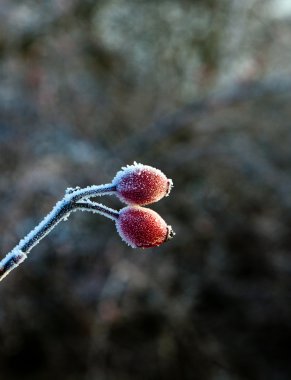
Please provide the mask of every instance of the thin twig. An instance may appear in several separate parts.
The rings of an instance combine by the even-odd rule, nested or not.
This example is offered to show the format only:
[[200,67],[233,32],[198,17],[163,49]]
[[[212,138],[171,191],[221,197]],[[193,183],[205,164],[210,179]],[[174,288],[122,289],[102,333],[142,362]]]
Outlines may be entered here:
[[27,255],[35,245],[36,245],[61,221],[68,218],[71,212],[81,210],[95,212],[114,220],[118,219],[118,211],[97,203],[92,202],[87,199],[82,202],[78,201],[85,198],[98,196],[114,192],[115,186],[109,184],[100,186],[94,185],[83,189],[79,188],[74,189],[68,188],[63,199],[57,203],[49,214],[27,235],[0,261],[0,281],[10,273],[14,269],[26,259]]
[[92,202],[89,200],[85,201],[87,202],[78,202],[73,205],[77,208],[73,211],[79,210],[84,211],[89,211],[91,212],[100,214],[109,218],[116,221],[119,215],[119,212],[111,208],[110,208],[98,203]]

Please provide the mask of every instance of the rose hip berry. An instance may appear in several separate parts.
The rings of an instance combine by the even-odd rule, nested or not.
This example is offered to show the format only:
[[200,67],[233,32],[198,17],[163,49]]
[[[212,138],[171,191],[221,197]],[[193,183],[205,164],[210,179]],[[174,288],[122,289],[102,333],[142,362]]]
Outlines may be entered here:
[[116,221],[116,228],[122,239],[129,245],[134,248],[148,248],[158,246],[162,244],[173,237],[174,233],[170,225],[169,227],[158,213],[150,209],[138,206],[128,206],[120,210],[118,219]]
[[172,180],[167,178],[160,170],[146,165],[136,163],[123,168],[116,175],[112,182],[112,184],[116,186],[116,193],[120,200],[131,205],[145,205],[159,201],[162,198],[169,195],[172,187]]

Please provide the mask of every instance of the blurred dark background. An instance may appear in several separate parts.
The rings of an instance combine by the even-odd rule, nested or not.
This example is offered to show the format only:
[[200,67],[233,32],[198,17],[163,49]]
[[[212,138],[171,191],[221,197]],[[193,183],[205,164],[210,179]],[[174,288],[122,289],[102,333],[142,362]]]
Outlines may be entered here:
[[[63,195],[66,187],[105,183],[110,182],[118,169],[135,161],[161,168],[175,183],[171,196],[152,206],[175,228],[176,237],[158,249],[132,250],[121,241],[112,222],[96,215],[76,213],[58,227],[32,251],[27,261],[0,284],[0,379],[59,380],[153,380],[157,379],[222,380],[286,380],[291,378],[291,89],[291,2],[287,0],[156,0],[63,0],[39,1],[2,0],[0,7],[0,249],[2,257],[42,218]],[[107,196],[103,203],[120,209],[121,203]]]

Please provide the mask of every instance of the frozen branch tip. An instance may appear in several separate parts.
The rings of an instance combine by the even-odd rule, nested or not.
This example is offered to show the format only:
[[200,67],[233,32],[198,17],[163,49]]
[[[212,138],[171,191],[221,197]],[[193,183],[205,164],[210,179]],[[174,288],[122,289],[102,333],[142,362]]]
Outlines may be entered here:
[[[115,222],[117,232],[123,240],[132,248],[146,248],[157,247],[169,240],[175,235],[171,226],[167,225],[163,218],[156,212],[143,206],[159,201],[164,197],[168,196],[173,186],[172,180],[167,178],[163,172],[150,166],[141,164],[134,162],[133,165],[128,165],[117,172],[111,183],[102,185],[94,185],[83,188],[78,187],[74,188],[68,188],[62,200],[56,203],[51,212],[8,253],[0,262],[0,281],[27,258],[27,254],[62,220],[67,220],[71,213],[79,210],[97,213],[111,219]],[[100,203],[93,202],[90,198],[107,195],[116,195],[120,201],[128,205],[119,211],[108,207]]]

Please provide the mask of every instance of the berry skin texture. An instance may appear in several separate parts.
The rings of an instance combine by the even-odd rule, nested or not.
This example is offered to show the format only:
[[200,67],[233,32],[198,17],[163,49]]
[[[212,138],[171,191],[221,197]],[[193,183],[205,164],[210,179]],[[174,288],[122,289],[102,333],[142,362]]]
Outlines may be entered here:
[[174,233],[170,225],[169,227],[158,213],[150,209],[138,206],[128,206],[120,210],[118,219],[116,221],[116,227],[119,234],[124,241],[130,246],[134,248],[149,248],[159,246],[174,236]]
[[116,186],[116,193],[120,200],[129,205],[147,205],[158,201],[165,196],[168,196],[172,187],[172,180],[168,179],[160,170],[152,167],[134,162],[134,164],[123,168],[116,175],[112,182],[112,184]]

